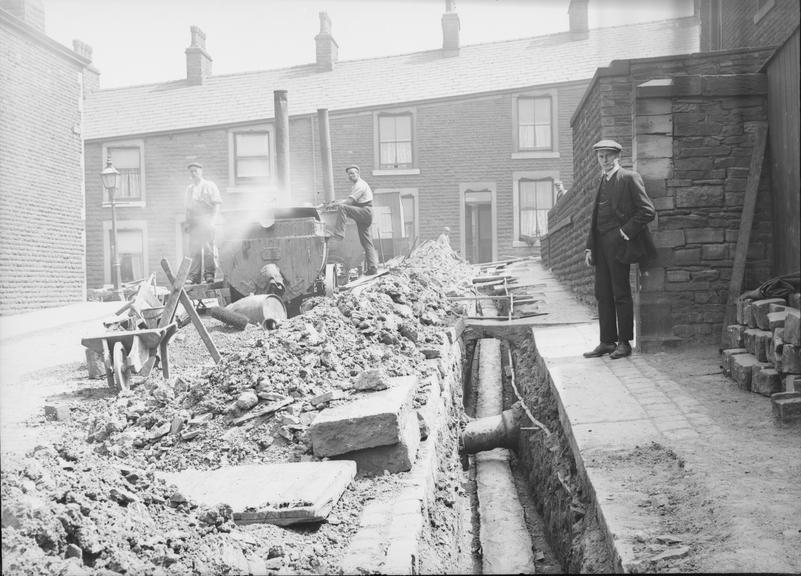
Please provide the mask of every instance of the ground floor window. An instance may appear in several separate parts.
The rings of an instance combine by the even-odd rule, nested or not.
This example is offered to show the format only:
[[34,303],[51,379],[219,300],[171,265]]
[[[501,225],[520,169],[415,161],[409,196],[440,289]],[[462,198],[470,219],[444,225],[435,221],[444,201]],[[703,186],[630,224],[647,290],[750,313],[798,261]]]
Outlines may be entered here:
[[519,207],[520,229],[520,240],[526,236],[531,237],[540,237],[547,233],[548,217],[548,211],[554,206],[554,191],[553,180],[549,178],[540,180],[521,179],[519,183]]
[[[147,264],[146,253],[146,230],[143,226],[134,225],[126,222],[117,224],[117,254],[120,265],[121,282],[126,283],[137,281],[146,278],[149,272],[146,268]],[[104,243],[105,259],[105,277],[108,284],[114,284],[114,276],[113,231],[110,223],[105,221],[104,226],[105,239]]]

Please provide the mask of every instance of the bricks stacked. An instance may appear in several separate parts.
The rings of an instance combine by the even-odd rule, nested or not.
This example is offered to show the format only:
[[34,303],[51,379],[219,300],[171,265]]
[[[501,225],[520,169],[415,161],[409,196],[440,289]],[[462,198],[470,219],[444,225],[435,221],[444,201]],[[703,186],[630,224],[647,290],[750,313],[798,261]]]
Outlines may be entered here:
[[737,301],[737,323],[727,327],[729,348],[723,351],[723,373],[735,381],[740,388],[771,397],[774,414],[781,420],[801,418],[801,310],[801,294],[795,293],[786,298],[771,298],[758,300],[742,299]]

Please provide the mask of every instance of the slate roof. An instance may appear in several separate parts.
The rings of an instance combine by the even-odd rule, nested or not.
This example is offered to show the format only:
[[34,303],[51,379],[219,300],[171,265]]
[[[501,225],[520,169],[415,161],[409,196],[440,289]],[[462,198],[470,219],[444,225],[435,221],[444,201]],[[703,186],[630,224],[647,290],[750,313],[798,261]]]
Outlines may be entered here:
[[288,90],[288,108],[290,116],[315,113],[318,108],[327,108],[331,111],[381,107],[413,102],[561,83],[592,78],[598,67],[607,66],[614,60],[698,52],[699,34],[697,19],[688,17],[664,21],[591,29],[586,39],[572,40],[569,32],[513,40],[462,46],[458,56],[445,56],[440,49],[393,56],[337,62],[332,71],[318,72],[315,64],[279,69],[207,77],[202,85],[189,85],[185,79],[170,82],[96,91],[85,102],[84,137],[88,140],[260,121],[273,118],[273,90]]

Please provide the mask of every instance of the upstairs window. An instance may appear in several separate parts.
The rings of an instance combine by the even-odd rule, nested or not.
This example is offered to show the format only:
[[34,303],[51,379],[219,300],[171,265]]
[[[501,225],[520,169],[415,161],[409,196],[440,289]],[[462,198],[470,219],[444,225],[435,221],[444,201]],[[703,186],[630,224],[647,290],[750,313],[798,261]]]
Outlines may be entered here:
[[270,145],[269,132],[265,131],[249,131],[234,133],[234,172],[236,184],[264,183],[269,181],[271,173]]
[[[144,200],[142,181],[142,159],[141,148],[137,146],[107,146],[106,153],[119,173],[119,186],[115,191],[115,203],[139,202]],[[106,204],[110,202],[108,191],[103,189],[103,200]]]
[[390,115],[384,114],[378,115],[379,163],[381,169],[405,168],[413,168],[412,129],[412,113]]
[[524,236],[533,237],[541,237],[547,233],[548,219],[548,211],[554,206],[554,191],[553,180],[549,178],[540,180],[524,179],[519,180],[519,204],[520,240],[525,240]]
[[538,96],[536,97],[519,97],[518,102],[518,151],[552,150],[552,101],[550,96]]

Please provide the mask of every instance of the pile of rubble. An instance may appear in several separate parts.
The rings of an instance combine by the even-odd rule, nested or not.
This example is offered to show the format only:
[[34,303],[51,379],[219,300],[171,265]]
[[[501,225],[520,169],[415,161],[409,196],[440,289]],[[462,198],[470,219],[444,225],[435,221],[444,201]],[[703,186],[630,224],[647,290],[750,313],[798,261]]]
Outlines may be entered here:
[[[165,381],[156,373],[121,395],[73,403],[62,447],[40,449],[2,470],[3,573],[122,574],[222,573],[237,565],[241,571],[255,573],[290,567],[294,572],[319,571],[326,546],[316,545],[313,559],[304,554],[286,555],[269,547],[270,541],[286,543],[286,531],[266,524],[247,528],[271,535],[245,547],[241,539],[253,538],[233,525],[230,509],[203,509],[157,478],[154,472],[217,468],[230,464],[316,461],[308,430],[320,410],[351,401],[394,376],[416,376],[424,383],[431,364],[421,361],[438,355],[445,329],[464,311],[446,297],[470,292],[472,268],[456,256],[445,242],[425,242],[391,272],[361,287],[308,302],[305,313],[268,332],[252,327],[236,335],[220,363],[198,371],[194,366],[174,366],[173,378]],[[372,491],[364,483],[386,483],[387,476],[359,481],[362,485],[344,496],[346,515],[355,520],[361,502]],[[351,529],[347,522],[329,522],[324,525],[331,533],[324,542],[336,546],[346,541]],[[423,385],[417,392],[421,397],[427,392]],[[181,346],[181,338],[170,345]]]

